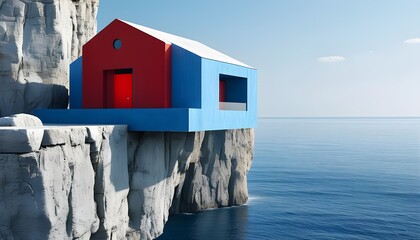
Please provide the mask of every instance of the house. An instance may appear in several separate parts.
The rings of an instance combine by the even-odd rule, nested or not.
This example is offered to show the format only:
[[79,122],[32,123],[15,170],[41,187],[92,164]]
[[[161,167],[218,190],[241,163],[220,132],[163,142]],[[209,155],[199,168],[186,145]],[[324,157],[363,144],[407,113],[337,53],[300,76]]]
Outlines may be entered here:
[[83,46],[83,55],[70,65],[70,109],[40,109],[34,113],[46,123],[87,124],[126,124],[131,131],[179,131],[183,132],[227,129],[252,128],[256,127],[257,99],[257,74],[256,69],[204,45],[198,42],[121,20],[116,19]]

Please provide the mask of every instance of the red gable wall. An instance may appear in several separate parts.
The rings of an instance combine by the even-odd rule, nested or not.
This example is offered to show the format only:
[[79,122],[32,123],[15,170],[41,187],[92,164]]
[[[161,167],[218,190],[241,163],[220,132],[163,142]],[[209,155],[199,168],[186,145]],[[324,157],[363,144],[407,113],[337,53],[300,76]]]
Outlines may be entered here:
[[[125,23],[118,20],[115,20],[83,46],[83,96],[82,104],[83,108],[99,108],[112,107],[112,97],[112,91],[109,91],[109,78],[113,76],[113,71],[119,69],[132,69],[133,87],[133,108],[171,108],[171,49],[170,45],[140,31]],[[121,49],[115,49],[113,44],[116,39],[120,39],[122,44]]]

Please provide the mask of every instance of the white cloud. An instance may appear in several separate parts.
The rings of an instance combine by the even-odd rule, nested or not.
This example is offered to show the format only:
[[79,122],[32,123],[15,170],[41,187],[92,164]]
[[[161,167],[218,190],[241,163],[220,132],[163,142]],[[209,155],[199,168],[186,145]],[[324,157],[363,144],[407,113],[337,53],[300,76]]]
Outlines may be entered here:
[[321,57],[317,59],[319,61],[317,62],[326,63],[332,63],[344,61],[346,60],[346,58],[342,56],[328,56],[326,57]]
[[412,39],[408,39],[403,42],[406,44],[420,44],[420,38],[410,38]]

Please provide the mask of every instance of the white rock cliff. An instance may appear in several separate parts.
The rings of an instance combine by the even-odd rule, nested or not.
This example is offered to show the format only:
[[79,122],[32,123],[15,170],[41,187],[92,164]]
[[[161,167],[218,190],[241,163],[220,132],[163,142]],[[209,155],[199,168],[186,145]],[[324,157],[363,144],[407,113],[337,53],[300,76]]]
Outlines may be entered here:
[[225,207],[244,204],[248,201],[247,180],[247,175],[253,159],[253,129],[240,129],[236,130],[230,130],[184,133],[129,133],[129,159],[130,191],[128,196],[130,225],[131,229],[127,236],[133,239],[154,238],[158,237],[161,233],[170,213],[196,212],[211,208]]
[[[127,208],[128,182],[127,159],[127,131],[125,126],[91,126],[87,127],[7,127],[11,129],[35,129],[42,130],[43,135],[41,145],[35,150],[30,149],[23,153],[0,153],[0,239],[93,239],[97,236],[101,239],[124,239],[128,222]],[[4,133],[5,126],[0,131],[0,137]],[[13,137],[8,141],[13,145]],[[5,142],[0,138],[0,145]]]
[[99,0],[24,0],[0,0],[0,117],[24,112],[29,113],[35,108],[39,107],[46,108],[66,108],[68,103],[69,71],[69,64],[81,55],[82,45],[96,34],[96,18]]
[[[253,158],[253,129],[228,130],[188,133],[159,133],[127,132],[126,126],[27,126],[0,127],[0,145],[17,146],[15,154],[9,149],[0,149],[0,239],[153,239],[161,234],[170,213],[195,212],[211,208],[245,204],[248,197],[246,178]],[[21,142],[21,135],[30,135],[33,129],[40,135],[36,141],[38,145],[30,144],[32,148]],[[13,118],[23,118],[21,114]]]

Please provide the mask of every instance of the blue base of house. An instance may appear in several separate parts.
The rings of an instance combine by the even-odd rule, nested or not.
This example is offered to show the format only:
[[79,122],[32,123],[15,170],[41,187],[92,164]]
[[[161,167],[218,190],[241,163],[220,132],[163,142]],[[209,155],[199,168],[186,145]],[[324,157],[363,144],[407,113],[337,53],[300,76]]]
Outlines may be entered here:
[[220,130],[244,128],[256,128],[256,117],[249,117],[250,112],[245,111],[241,112],[237,111],[219,111],[221,114],[208,114],[200,109],[182,108],[169,108],[165,109],[36,109],[33,114],[40,118],[44,124],[99,125],[97,124],[112,125],[127,125],[129,131],[157,131],[180,132],[206,131],[211,130]]

